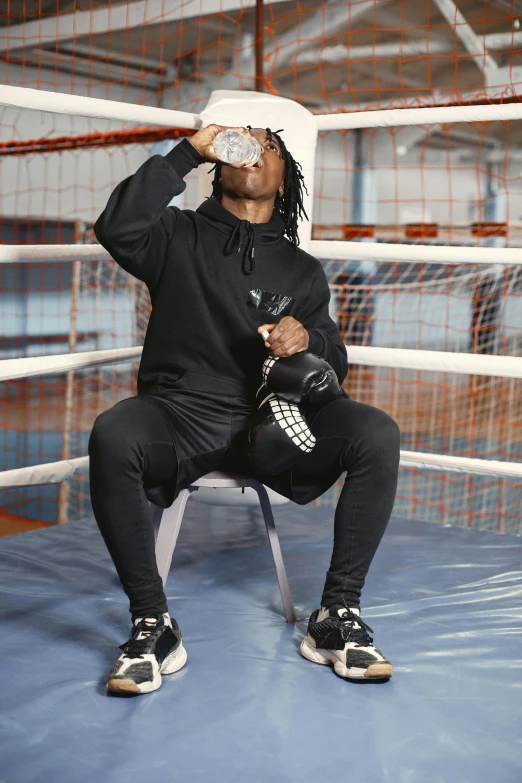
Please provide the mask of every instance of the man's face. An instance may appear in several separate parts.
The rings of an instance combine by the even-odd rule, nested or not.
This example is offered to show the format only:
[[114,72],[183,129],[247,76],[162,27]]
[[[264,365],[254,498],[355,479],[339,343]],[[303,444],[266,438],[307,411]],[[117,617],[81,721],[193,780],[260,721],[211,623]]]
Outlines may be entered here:
[[282,158],[282,152],[278,141],[274,138],[270,141],[265,129],[253,128],[250,132],[260,143],[263,151],[256,166],[245,168],[236,168],[223,164],[221,170],[221,181],[223,193],[232,198],[245,198],[253,200],[274,198],[278,191],[282,196],[284,184],[284,174],[285,164]]

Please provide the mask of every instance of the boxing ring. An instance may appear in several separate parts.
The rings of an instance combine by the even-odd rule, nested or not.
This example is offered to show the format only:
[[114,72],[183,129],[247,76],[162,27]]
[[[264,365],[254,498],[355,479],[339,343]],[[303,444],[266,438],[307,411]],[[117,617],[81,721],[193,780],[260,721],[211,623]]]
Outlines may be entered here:
[[[318,781],[349,775],[360,781],[516,782],[522,775],[519,637],[522,631],[522,541],[518,535],[433,525],[394,516],[372,566],[364,595],[364,614],[395,666],[391,683],[358,685],[337,679],[328,668],[310,666],[297,655],[310,607],[315,605],[330,554],[333,516],[330,508],[281,505],[274,510],[299,622],[287,626],[280,612],[277,589],[259,510],[233,505],[188,505],[166,590],[170,611],[180,621],[190,662],[182,671],[166,679],[160,691],[137,701],[106,698],[105,675],[128,628],[126,603],[93,518],[0,540],[2,584],[0,655],[3,671],[0,779],[8,783],[118,781],[153,773],[197,782],[210,774],[229,783],[256,781]],[[521,104],[360,112],[356,114],[312,115],[290,100],[217,90],[202,115],[14,87],[0,87],[0,105],[178,128],[197,128],[212,122],[236,125],[247,108],[253,124],[264,126],[265,113],[277,110],[289,129],[288,146],[300,160],[312,195],[316,133],[329,130],[480,121],[522,119]],[[518,248],[484,247],[447,247],[311,239],[311,226],[303,228],[303,247],[320,259],[421,262],[440,265],[521,265]],[[521,357],[346,345],[350,364],[492,378],[522,379]],[[0,381],[72,372],[81,368],[138,361],[140,346],[0,360]],[[401,467],[461,474],[522,478],[522,463],[402,449]],[[86,264],[109,258],[98,245],[1,245],[0,264],[72,261]],[[0,472],[0,489],[64,483],[88,468],[88,457],[67,455],[60,461]],[[199,196],[209,188],[201,171]],[[305,205],[311,215],[312,196]]]

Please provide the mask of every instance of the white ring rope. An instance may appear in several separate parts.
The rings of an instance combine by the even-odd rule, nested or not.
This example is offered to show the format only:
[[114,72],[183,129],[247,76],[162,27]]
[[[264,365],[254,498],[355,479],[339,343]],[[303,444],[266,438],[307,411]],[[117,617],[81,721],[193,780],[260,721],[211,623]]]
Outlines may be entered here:
[[[371,346],[354,346],[346,345],[349,363],[377,367],[388,367],[394,369],[401,369],[511,378],[522,378],[522,357],[503,356],[406,349],[382,348]],[[0,382],[8,380],[38,375],[64,372],[101,364],[136,360],[141,357],[142,347],[135,347],[82,352],[34,357],[0,360]]]
[[[141,105],[22,87],[0,85],[0,105],[47,112],[100,118],[155,125],[200,129],[202,122],[200,116],[196,114]],[[451,124],[465,122],[486,122],[516,120],[522,119],[522,105],[518,103],[501,104],[482,104],[470,106],[429,107],[350,112],[315,115],[319,131],[385,127],[400,127],[411,125]]]
[[[368,366],[486,376],[512,378],[522,378],[522,357],[503,356],[406,349],[382,348],[371,346],[354,346],[346,345],[349,363]],[[137,347],[82,352],[34,357],[0,360],[0,382],[29,376],[63,372],[101,364],[136,360],[141,357],[142,347]]]
[[378,367],[387,367],[395,369],[405,369],[427,371],[510,378],[522,378],[522,357],[490,355],[407,349],[385,348],[370,346],[353,346],[347,345],[347,351],[350,363]]
[[[517,463],[444,455],[405,451],[401,450],[401,467],[455,472],[491,476],[502,476],[514,478],[522,478],[522,463]],[[0,489],[60,483],[70,478],[79,470],[88,470],[89,460],[88,456],[0,472]]]
[[21,468],[0,472],[0,488],[5,489],[19,487],[60,483],[72,477],[76,471],[83,469],[88,469],[89,461],[89,456]]
[[118,362],[130,361],[140,358],[142,351],[142,347],[134,347],[130,348],[124,348],[82,352],[66,354],[50,355],[28,358],[21,358],[0,360],[0,381],[4,381],[37,375],[66,372],[90,366]]
[[0,245],[0,264],[16,263],[45,262],[89,261],[109,260],[111,256],[100,244],[45,245],[41,245]]
[[[414,262],[436,263],[442,265],[490,265],[494,264],[517,265],[522,264],[522,248],[492,248],[443,245],[398,244],[375,242],[361,242],[337,240],[311,240],[309,244],[309,252],[319,258],[345,260],[370,260],[384,262]],[[107,260],[111,258],[108,252],[99,244],[79,245],[0,245],[0,264],[27,262],[60,262],[80,260],[88,261]]]
[[503,121],[522,119],[522,105],[517,103],[499,105],[485,104],[466,106],[433,107],[352,112],[316,115],[318,131],[371,128],[394,127],[401,127],[409,125],[420,126],[424,125]]
[[461,473],[522,478],[522,463],[504,462],[499,461],[455,456],[405,451],[401,450],[401,456],[400,465],[403,467],[449,471]]
[[200,129],[202,122],[200,116],[192,113],[174,110],[170,110],[138,104],[129,103],[29,88],[0,85],[0,105],[45,112],[132,122],[142,124],[184,128],[191,129]]
[[435,263],[443,265],[462,264],[483,264],[488,265],[495,264],[518,265],[522,264],[522,248],[492,248],[440,245],[398,244],[375,242],[357,242],[338,240],[311,240],[309,244],[309,252],[319,258],[343,260],[348,259],[360,261],[367,260],[386,262],[401,261]]

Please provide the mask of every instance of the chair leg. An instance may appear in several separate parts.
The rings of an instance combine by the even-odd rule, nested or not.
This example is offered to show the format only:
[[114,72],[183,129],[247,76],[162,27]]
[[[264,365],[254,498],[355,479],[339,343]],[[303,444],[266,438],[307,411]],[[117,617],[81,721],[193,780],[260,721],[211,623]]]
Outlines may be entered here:
[[274,561],[281,594],[285,617],[288,623],[296,622],[296,617],[294,607],[278,537],[270,501],[266,489],[260,481],[252,480],[250,485],[257,493],[259,498]]
[[164,509],[154,505],[151,502],[150,504],[152,507],[153,522],[154,534],[154,538],[156,544],[157,542],[158,536],[161,524]]
[[156,546],[155,550],[158,569],[163,584],[165,584],[170,568],[174,550],[178,536],[185,508],[187,501],[191,494],[191,490],[187,488],[182,490],[172,505],[166,509],[155,508],[153,518],[155,530]]

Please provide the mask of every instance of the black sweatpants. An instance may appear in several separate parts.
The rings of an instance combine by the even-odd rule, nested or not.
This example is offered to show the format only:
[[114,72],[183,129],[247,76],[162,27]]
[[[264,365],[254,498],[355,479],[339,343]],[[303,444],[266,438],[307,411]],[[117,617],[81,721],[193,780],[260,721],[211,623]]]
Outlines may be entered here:
[[[339,602],[347,606],[358,606],[366,575],[389,520],[395,497],[398,472],[400,437],[398,425],[382,410],[341,397],[318,410],[309,420],[311,429],[318,441],[310,454],[303,453],[292,473],[292,484],[328,488],[346,471],[346,478],[335,510],[333,551],[321,601],[325,608]],[[94,425],[89,442],[91,499],[95,517],[129,601],[132,617],[167,612],[166,599],[156,565],[152,515],[146,495],[146,487],[169,479],[178,469],[176,452],[171,429],[161,411],[138,396],[121,401],[98,417]],[[231,449],[209,452],[203,472],[232,469],[241,473],[241,436]]]

